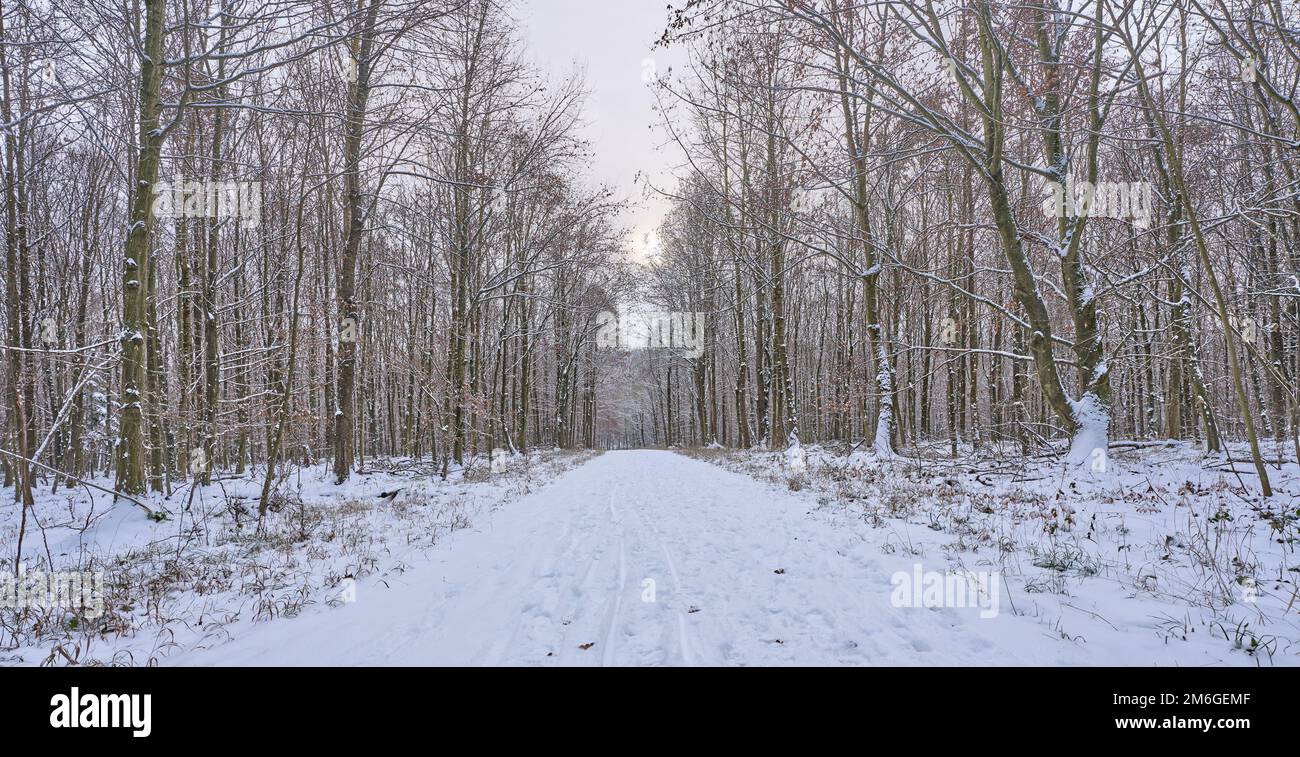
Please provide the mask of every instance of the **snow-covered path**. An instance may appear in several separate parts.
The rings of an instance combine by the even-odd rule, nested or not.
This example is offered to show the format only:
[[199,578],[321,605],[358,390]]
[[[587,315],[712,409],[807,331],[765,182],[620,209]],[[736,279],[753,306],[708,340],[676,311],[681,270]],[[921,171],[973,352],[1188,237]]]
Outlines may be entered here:
[[1076,648],[1053,637],[1046,627],[1003,610],[998,618],[981,618],[976,608],[948,609],[898,608],[890,604],[892,572],[911,569],[917,558],[887,555],[857,529],[842,529],[809,510],[808,500],[708,464],[663,451],[608,452],[520,500],[474,519],[474,527],[432,551],[427,561],[392,579],[362,581],[353,604],[268,623],[248,624],[228,643],[169,656],[165,664],[567,665],[818,664],[1046,664],[1087,662]]

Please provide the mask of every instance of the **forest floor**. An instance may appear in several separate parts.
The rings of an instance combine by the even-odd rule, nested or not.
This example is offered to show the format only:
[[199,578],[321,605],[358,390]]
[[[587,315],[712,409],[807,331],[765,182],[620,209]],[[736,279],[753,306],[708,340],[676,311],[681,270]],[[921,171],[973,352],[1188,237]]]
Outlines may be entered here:
[[[1107,473],[1071,472],[1049,462],[1031,471],[972,454],[967,464],[900,458],[891,461],[811,447],[798,454],[724,451],[617,451],[590,457],[553,453],[515,461],[505,474],[468,473],[443,483],[417,472],[380,473],[335,490],[322,467],[307,469],[302,494],[272,517],[273,547],[211,513],[203,533],[184,519],[153,524],[124,502],[72,537],[67,524],[81,523],[77,493],[44,498],[46,536],[32,539],[33,557],[91,555],[109,571],[110,608],[91,628],[67,629],[68,619],[53,612],[37,639],[0,655],[6,664],[323,665],[790,665],[1292,665],[1300,663],[1300,601],[1293,601],[1300,560],[1294,553],[1300,473],[1293,464],[1276,473],[1280,495],[1265,505],[1255,502],[1233,473],[1212,467],[1188,445],[1115,454]],[[376,506],[374,493],[401,486],[404,491]],[[65,511],[64,526],[54,526],[52,506]],[[7,509],[0,536],[12,543]]]
[[[1300,665],[1300,556],[1296,552],[1300,513],[1300,467],[1292,463],[1269,467],[1275,496],[1262,501],[1244,445],[1225,454],[1206,454],[1186,442],[1113,446],[1103,465],[1070,466],[1051,457],[1025,458],[1011,451],[961,449],[956,457],[946,448],[883,462],[868,453],[808,446],[795,453],[699,450],[688,454],[767,483],[772,490],[800,497],[808,519],[832,524],[851,553],[869,554],[881,581],[892,571],[907,606],[895,611],[910,618],[929,614],[950,621],[946,642],[923,638],[923,643],[960,647],[963,639],[989,634],[999,643],[960,663],[1131,665]],[[914,575],[969,576],[975,586],[995,585],[999,592],[998,624],[968,609],[952,611],[942,590],[933,601],[919,589],[906,602],[908,568]],[[893,662],[946,662],[943,648],[935,655],[896,653]]]
[[20,508],[11,500],[0,502],[0,665],[165,665],[183,653],[193,655],[235,641],[254,627],[280,627],[295,619],[367,602],[388,587],[405,585],[403,574],[427,562],[426,554],[444,549],[465,531],[491,521],[494,511],[525,495],[595,453],[554,451],[512,456],[494,473],[482,458],[474,458],[442,479],[428,461],[375,460],[340,486],[334,484],[329,462],[292,469],[276,484],[267,515],[258,533],[257,508],[264,468],[255,476],[224,476],[205,488],[181,483],[169,498],[152,494],[143,501],[167,518],[155,522],[137,505],[82,486],[50,493],[47,481],[28,516],[21,568],[29,590],[53,586],[51,571],[94,587],[97,601],[79,603],[29,601],[13,607],[14,553],[20,527]]

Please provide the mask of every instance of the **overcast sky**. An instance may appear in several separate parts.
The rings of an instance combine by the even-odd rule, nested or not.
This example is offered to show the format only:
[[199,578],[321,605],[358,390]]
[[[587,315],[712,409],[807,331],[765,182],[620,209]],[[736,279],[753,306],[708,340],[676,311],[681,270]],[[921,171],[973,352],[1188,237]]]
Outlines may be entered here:
[[591,141],[595,155],[591,173],[594,180],[609,183],[621,195],[637,203],[623,221],[632,231],[629,241],[635,254],[643,257],[647,252],[646,237],[654,233],[667,205],[655,197],[642,197],[641,189],[632,183],[638,170],[650,174],[657,186],[665,186],[667,165],[678,159],[670,152],[659,152],[663,130],[649,128],[657,122],[653,112],[654,98],[642,76],[651,65],[657,73],[682,64],[681,50],[650,50],[666,26],[668,0],[523,0],[519,11],[532,60],[556,77],[568,74],[577,65],[584,69],[588,98],[584,119],[590,123],[585,136]]

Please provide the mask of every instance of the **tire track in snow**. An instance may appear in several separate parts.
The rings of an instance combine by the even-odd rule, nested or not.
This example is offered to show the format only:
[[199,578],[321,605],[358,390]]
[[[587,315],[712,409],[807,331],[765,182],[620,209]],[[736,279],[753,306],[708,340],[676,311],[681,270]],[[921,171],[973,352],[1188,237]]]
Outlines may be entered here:
[[[642,512],[642,508],[631,508],[642,527],[652,535],[664,558],[672,584],[673,598],[685,596],[674,558],[661,532],[655,524],[659,514]],[[683,662],[689,666],[696,666],[696,658],[689,636],[685,607],[677,607],[670,610],[673,614],[679,651]],[[646,511],[650,510],[649,499],[643,500]]]
[[609,495],[608,506],[612,525],[619,529],[618,542],[618,581],[612,611],[608,620],[605,636],[605,645],[602,651],[602,665],[608,667],[614,665],[614,653],[616,633],[620,626],[619,621],[621,612],[623,595],[626,590],[627,580],[625,537],[625,533],[622,520],[614,503],[618,488],[614,488]]

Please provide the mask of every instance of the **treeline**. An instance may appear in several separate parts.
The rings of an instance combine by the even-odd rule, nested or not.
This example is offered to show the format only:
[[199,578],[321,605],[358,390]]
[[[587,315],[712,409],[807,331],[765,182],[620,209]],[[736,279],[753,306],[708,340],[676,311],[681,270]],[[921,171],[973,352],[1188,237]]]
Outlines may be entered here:
[[[1300,9],[1278,0],[907,2],[692,0],[670,13],[661,44],[685,49],[690,64],[657,80],[667,161],[682,167],[675,186],[653,186],[673,203],[658,235],[659,253],[640,274],[624,262],[619,201],[583,176],[591,148],[580,139],[581,81],[547,81],[526,65],[514,8],[501,0],[216,1],[144,0],[128,3],[6,2],[0,16],[0,119],[3,123],[2,475],[19,499],[108,474],[116,490],[134,496],[229,474],[263,476],[264,501],[290,463],[331,462],[337,482],[377,460],[401,459],[438,473],[494,448],[669,445],[783,446],[799,441],[840,441],[884,455],[925,450],[1030,455],[1067,450],[1073,462],[1099,464],[1113,440],[1193,439],[1213,451],[1246,440],[1262,490],[1269,491],[1267,462],[1300,454],[1300,115],[1290,94],[1300,87]],[[704,319],[701,349],[608,352],[599,346],[598,314],[634,301]]]
[[583,175],[590,149],[578,136],[584,92],[578,78],[550,82],[527,65],[514,8],[497,0],[246,0],[41,3],[17,1],[3,4],[0,55],[4,152],[3,465],[4,482],[29,506],[34,486],[54,490],[107,474],[124,495],[163,492],[225,474],[265,475],[262,507],[286,464],[331,460],[339,483],[376,458],[409,457],[440,473],[485,450],[594,444],[594,381],[589,322],[600,304],[591,292],[614,293],[623,279],[618,201]]
[[1227,440],[1248,440],[1264,493],[1269,490],[1265,461],[1299,453],[1300,285],[1300,115],[1290,95],[1300,86],[1300,7],[1285,2],[1163,1],[906,2],[695,0],[676,13],[662,43],[686,48],[692,64],[659,84],[666,128],[686,166],[676,187],[661,187],[676,207],[664,225],[660,296],[678,308],[710,310],[708,349],[697,361],[679,356],[656,365],[654,406],[683,443],[786,444],[793,440],[843,440],[887,454],[916,444],[1038,453],[1065,439],[1075,462],[1099,461],[1110,440],[1195,439],[1218,451]]

